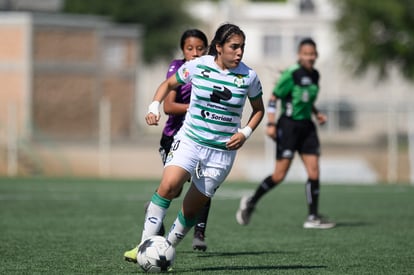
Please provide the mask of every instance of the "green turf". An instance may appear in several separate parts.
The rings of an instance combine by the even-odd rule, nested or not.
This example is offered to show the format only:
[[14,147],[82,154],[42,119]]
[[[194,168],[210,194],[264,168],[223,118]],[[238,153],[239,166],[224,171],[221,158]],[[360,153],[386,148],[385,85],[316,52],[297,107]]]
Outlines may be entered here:
[[[256,186],[248,183],[225,183],[218,191],[213,201],[207,232],[208,249],[205,253],[192,251],[190,234],[178,247],[173,274],[414,274],[414,190],[413,186],[389,185],[364,186],[326,185],[322,187],[321,210],[338,223],[338,227],[330,230],[304,230],[302,226],[306,212],[303,184],[284,184],[265,196],[258,206],[249,226],[239,226],[234,219],[240,196],[252,190]],[[153,181],[130,181],[55,179],[3,179],[0,183],[0,274],[129,274],[141,272],[138,266],[123,261],[123,252],[133,247],[139,240],[143,219],[143,205],[149,199],[157,184]],[[171,225],[181,201],[178,198],[171,206],[166,219],[166,224]]]

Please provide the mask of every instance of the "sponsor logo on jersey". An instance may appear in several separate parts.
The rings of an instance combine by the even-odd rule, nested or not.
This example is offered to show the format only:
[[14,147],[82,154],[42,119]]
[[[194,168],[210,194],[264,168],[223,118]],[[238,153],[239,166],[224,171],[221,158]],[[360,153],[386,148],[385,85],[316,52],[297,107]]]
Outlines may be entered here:
[[214,120],[222,121],[226,122],[230,122],[232,121],[232,117],[229,117],[222,115],[211,114],[210,118]]
[[207,106],[210,107],[223,110],[227,110],[227,108],[222,106],[217,105],[209,103],[207,103]]
[[201,115],[203,118],[207,118],[211,115],[210,114],[208,111],[202,110],[201,110]]
[[207,118],[213,120],[227,122],[231,122],[233,119],[234,118],[222,115],[219,115],[212,113],[209,112],[204,110],[201,110],[201,115],[203,118]]

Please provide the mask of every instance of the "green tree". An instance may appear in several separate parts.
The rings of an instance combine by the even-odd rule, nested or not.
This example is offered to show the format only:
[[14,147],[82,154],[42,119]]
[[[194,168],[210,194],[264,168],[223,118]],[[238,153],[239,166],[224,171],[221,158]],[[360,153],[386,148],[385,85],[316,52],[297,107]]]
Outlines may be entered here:
[[351,0],[336,0],[339,12],[339,18],[336,23],[336,27],[340,35],[340,45],[342,50],[350,57],[356,73],[361,73],[372,67],[377,71],[380,79],[388,75],[390,68],[395,67],[401,72],[404,77],[410,80],[414,80],[414,1],[410,0],[379,0],[373,1]]
[[108,16],[115,21],[121,23],[138,23],[143,25],[144,29],[144,43],[143,52],[145,62],[151,62],[160,58],[171,58],[177,48],[179,38],[183,30],[186,28],[195,26],[196,22],[192,17],[185,12],[184,8],[187,2],[184,0],[86,0],[65,0],[63,11],[69,13],[92,14]]

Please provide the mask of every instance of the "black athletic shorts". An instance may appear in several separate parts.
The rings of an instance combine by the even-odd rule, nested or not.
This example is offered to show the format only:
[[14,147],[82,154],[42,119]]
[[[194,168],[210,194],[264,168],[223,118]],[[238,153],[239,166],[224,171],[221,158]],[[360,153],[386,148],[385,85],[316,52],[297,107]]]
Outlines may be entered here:
[[312,120],[293,120],[285,116],[281,116],[277,122],[276,153],[276,159],[293,159],[294,155],[296,151],[300,154],[320,155],[320,144],[317,133],[316,126]]

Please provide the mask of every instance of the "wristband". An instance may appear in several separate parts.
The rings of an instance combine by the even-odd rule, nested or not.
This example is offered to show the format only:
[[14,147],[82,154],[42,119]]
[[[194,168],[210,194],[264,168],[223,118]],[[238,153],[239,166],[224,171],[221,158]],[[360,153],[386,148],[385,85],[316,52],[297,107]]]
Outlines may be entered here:
[[272,126],[276,126],[276,123],[274,122],[268,122],[267,125],[268,127]]
[[274,107],[268,107],[267,109],[267,113],[276,113],[276,108]]
[[247,140],[249,138],[253,131],[251,127],[247,126],[244,126],[246,127],[240,129],[239,127],[238,132],[243,134]]
[[276,101],[269,101],[268,103],[267,112],[270,113],[275,113],[276,111]]
[[148,108],[148,113],[153,113],[155,115],[159,115],[159,110],[160,102],[158,101],[155,101],[151,102],[151,103]]

